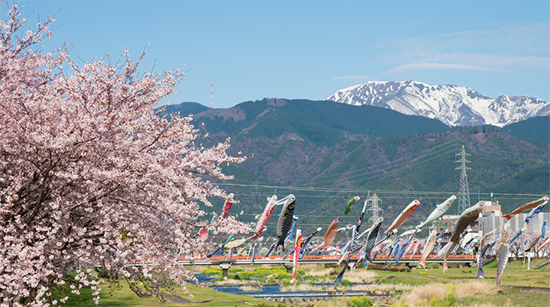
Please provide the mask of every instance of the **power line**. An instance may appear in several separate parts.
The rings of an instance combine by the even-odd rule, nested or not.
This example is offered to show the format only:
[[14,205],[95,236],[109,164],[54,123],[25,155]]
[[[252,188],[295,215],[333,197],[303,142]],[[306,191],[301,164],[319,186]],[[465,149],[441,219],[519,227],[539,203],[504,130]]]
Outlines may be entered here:
[[[249,184],[238,184],[224,183],[219,185],[235,186],[255,188],[256,187],[261,187],[271,189],[277,189],[285,191],[299,191],[322,192],[328,192],[344,194],[344,193],[355,194],[365,193],[365,189],[347,189],[325,188],[315,188],[315,190],[311,190],[310,188],[305,189],[301,187],[287,186],[272,186]],[[376,193],[384,195],[384,198],[401,198],[405,196],[412,195],[416,196],[420,194],[422,197],[427,199],[432,198],[437,198],[443,196],[449,196],[458,192],[455,191],[428,191],[406,190],[376,190]],[[504,193],[492,192],[494,195],[499,197],[509,199],[523,199],[520,197],[540,197],[544,194],[520,193]],[[342,199],[346,197],[339,195],[321,195],[299,194],[293,194],[297,197],[318,198],[338,198]],[[251,193],[238,193],[242,196],[250,196],[255,197],[259,194]],[[491,192],[480,192],[480,195],[490,195]],[[386,194],[396,195],[400,196],[390,196]]]
[[[452,152],[452,148],[443,152],[438,153],[437,155],[433,156],[428,159],[417,160],[416,162],[412,162],[400,164],[386,167],[386,168],[379,169],[376,171],[383,171],[389,169],[394,169],[394,170],[381,174],[359,174],[352,176],[347,175],[346,178],[347,179],[361,178],[362,180],[366,180],[373,179],[379,177],[384,177],[395,173],[400,172],[406,169],[412,168],[423,164],[434,159],[447,155]],[[330,182],[337,179],[345,174],[339,174],[337,175],[329,175],[333,178],[325,180],[318,181],[317,179],[321,177],[313,178],[316,184],[320,184]],[[275,188],[280,187],[273,183],[266,183],[263,184],[258,185],[262,187]],[[304,186],[295,186],[295,188],[301,187],[305,188],[309,190],[314,190],[319,188],[315,188]],[[359,172],[357,171],[365,172],[366,168],[362,170],[357,170],[352,172]],[[233,183],[232,185],[238,186],[238,183]],[[423,157],[429,157],[429,154]],[[323,176],[324,177],[330,177],[327,175]],[[362,178],[361,177],[361,176],[367,176]]]
[[[379,177],[384,177],[401,171],[404,169],[408,169],[420,165],[429,161],[440,157],[448,154],[452,152],[452,150],[448,150],[444,152],[432,157],[428,159],[421,159],[423,160],[418,159],[417,162],[411,162],[385,167],[387,168],[378,169],[375,171],[385,171],[383,170],[394,169],[382,174],[375,174],[362,178],[364,180],[373,179]],[[368,174],[357,174],[359,175],[346,176],[346,179],[350,179],[361,178],[361,176],[364,176]],[[328,182],[332,180],[327,180],[317,181],[315,177],[314,181],[318,184]],[[341,174],[337,176],[334,176],[333,179],[338,178],[345,174]],[[429,155],[423,157],[430,156]]]
[[[330,174],[320,175],[312,179],[317,185],[325,183],[329,183],[343,176],[347,179],[353,179],[366,180],[385,177],[403,170],[419,166],[431,160],[433,160],[450,153],[455,150],[444,146],[453,145],[452,141],[448,141],[429,149],[416,154],[412,154],[395,160],[382,163],[384,167],[375,169],[376,172],[382,172],[388,170],[392,170],[385,173],[372,174],[371,170],[369,175],[364,173],[372,169],[372,167],[363,168],[337,174]],[[487,156],[480,155],[480,157],[489,158],[487,157],[504,159],[508,159],[510,158],[501,153],[498,155],[492,154]],[[260,185],[269,186],[274,189],[279,186],[275,183],[265,182]],[[522,160],[537,162],[544,162],[544,160],[538,159],[530,159],[526,157],[522,157]],[[249,181],[237,179],[234,181],[249,182]],[[303,185],[295,185],[298,187],[308,187]],[[437,151],[441,149],[444,151]],[[417,160],[411,162],[410,160]]]
[[[442,146],[450,144],[450,140],[441,144],[420,152],[416,154],[411,154],[392,161],[388,161],[381,164],[382,165],[387,165],[389,166],[381,169],[382,170],[397,167],[399,166],[398,162],[403,161],[403,165],[416,158],[423,156],[424,153],[428,152],[432,152]],[[347,174],[351,175],[357,172],[364,172],[368,170],[370,168],[363,168],[365,169],[360,169],[352,171]],[[330,175],[329,174],[325,175],[320,175],[315,178],[317,179],[327,177],[331,177],[334,175]],[[397,161],[397,166],[396,164]]]
[[[411,163],[411,160],[418,160],[419,158],[423,158],[428,157],[432,154],[437,154],[440,147],[450,145],[452,141],[448,141],[429,149],[428,149],[416,154],[411,154],[395,160],[386,162],[379,164],[385,167],[375,169],[378,172],[396,168],[400,169]],[[341,173],[339,174],[322,174],[317,176],[313,179],[316,183],[320,183],[329,182],[345,174]],[[346,178],[354,178],[358,176],[363,176],[373,167],[365,167],[367,168],[356,169],[352,171],[345,172]],[[443,155],[450,152],[448,148],[444,153],[437,156],[436,157]],[[373,176],[383,176],[386,174],[378,174]],[[319,180],[319,179],[329,178],[327,180]],[[264,184],[270,184],[269,182]],[[360,174],[353,175],[357,173]],[[329,172],[329,170],[325,172]],[[425,153],[430,152],[427,154]],[[411,165],[414,166],[415,164]]]

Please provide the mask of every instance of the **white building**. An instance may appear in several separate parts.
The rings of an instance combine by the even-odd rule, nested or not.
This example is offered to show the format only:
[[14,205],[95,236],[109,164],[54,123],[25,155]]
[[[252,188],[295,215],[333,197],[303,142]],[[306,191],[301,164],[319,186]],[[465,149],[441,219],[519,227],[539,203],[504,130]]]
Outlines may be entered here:
[[482,212],[482,216],[479,219],[479,230],[481,231],[481,235],[485,234],[495,229],[497,234],[500,234],[504,226],[505,218],[502,218],[501,206],[497,203],[493,203],[487,200]]
[[[548,227],[550,223],[550,212],[541,212],[531,219],[527,225],[527,229],[532,231],[535,233],[539,233],[541,230],[544,221],[546,221]],[[527,213],[522,213],[515,216],[510,219],[510,226],[512,230],[517,230],[522,229],[525,219],[530,212],[525,212]]]
[[[500,234],[506,222],[506,218],[502,218],[502,213],[498,204],[492,203],[491,205],[487,204],[484,209],[481,217],[479,221],[480,230],[484,234],[496,229],[496,233]],[[535,233],[540,233],[542,226],[544,220],[550,228],[550,212],[541,212],[529,221],[527,228]],[[523,224],[530,210],[527,210],[526,212],[515,215],[510,220],[510,229],[515,232],[523,228]]]

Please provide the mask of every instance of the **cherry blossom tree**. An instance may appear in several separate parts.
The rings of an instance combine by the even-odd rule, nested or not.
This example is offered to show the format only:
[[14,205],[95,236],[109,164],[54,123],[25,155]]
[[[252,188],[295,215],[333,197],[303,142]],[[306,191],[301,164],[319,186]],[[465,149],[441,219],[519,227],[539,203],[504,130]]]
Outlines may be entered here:
[[[134,62],[126,54],[121,57],[121,63],[114,66],[102,59],[79,65],[71,61],[64,48],[51,52],[42,52],[40,44],[51,35],[52,19],[28,27],[18,8],[15,4],[0,23],[0,302],[5,306],[63,304],[71,293],[78,294],[81,287],[90,286],[94,291],[94,299],[98,304],[101,278],[116,280],[124,277],[137,295],[163,298],[160,290],[169,280],[184,288],[192,274],[176,261],[178,257],[197,257],[205,254],[211,247],[197,235],[198,230],[204,228],[215,233],[250,232],[249,225],[238,222],[234,217],[207,219],[204,206],[211,206],[209,199],[227,197],[226,192],[211,181],[232,179],[222,172],[221,165],[241,162],[246,158],[228,156],[229,140],[207,149],[194,143],[199,132],[190,124],[191,117],[167,117],[155,111],[155,105],[173,92],[185,74],[179,69],[158,74],[140,73],[138,67],[144,55]],[[70,289],[59,301],[51,297],[51,286]]]

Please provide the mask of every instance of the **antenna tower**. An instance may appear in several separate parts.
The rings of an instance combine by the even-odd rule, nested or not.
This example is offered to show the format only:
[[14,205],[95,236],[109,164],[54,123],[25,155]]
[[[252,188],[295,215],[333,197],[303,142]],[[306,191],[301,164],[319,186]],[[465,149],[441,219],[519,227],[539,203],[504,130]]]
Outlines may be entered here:
[[471,161],[466,160],[466,156],[471,154],[465,153],[464,145],[462,145],[462,149],[460,153],[455,155],[460,156],[460,160],[456,161],[456,163],[460,163],[460,167],[455,168],[461,170],[460,181],[460,189],[458,197],[458,214],[460,215],[465,210],[470,207],[470,200],[468,184],[467,178],[467,174],[466,170],[471,169],[465,165]]
[[366,202],[368,207],[367,211],[367,215],[369,215],[370,216],[368,220],[370,225],[374,224],[379,218],[383,211],[384,210],[380,208],[378,204],[380,203],[381,205],[382,201],[374,192],[373,196],[367,198],[365,201]]
[[208,106],[212,109],[214,109],[214,97],[213,88],[213,84],[210,84],[211,86],[210,101],[210,105]]

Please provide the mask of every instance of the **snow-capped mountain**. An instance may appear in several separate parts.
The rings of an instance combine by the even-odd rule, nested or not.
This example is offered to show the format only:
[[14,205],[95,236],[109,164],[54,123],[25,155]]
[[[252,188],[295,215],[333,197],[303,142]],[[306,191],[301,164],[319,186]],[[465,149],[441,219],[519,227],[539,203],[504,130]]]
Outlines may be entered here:
[[401,82],[391,82],[369,81],[339,90],[328,97],[327,100],[354,105],[369,105],[387,108],[409,115],[417,115],[437,119],[450,126],[477,126],[488,124],[500,127],[536,116],[550,116],[550,102],[527,96],[500,96],[496,98],[487,97],[469,88],[452,85],[433,85],[409,80]]

